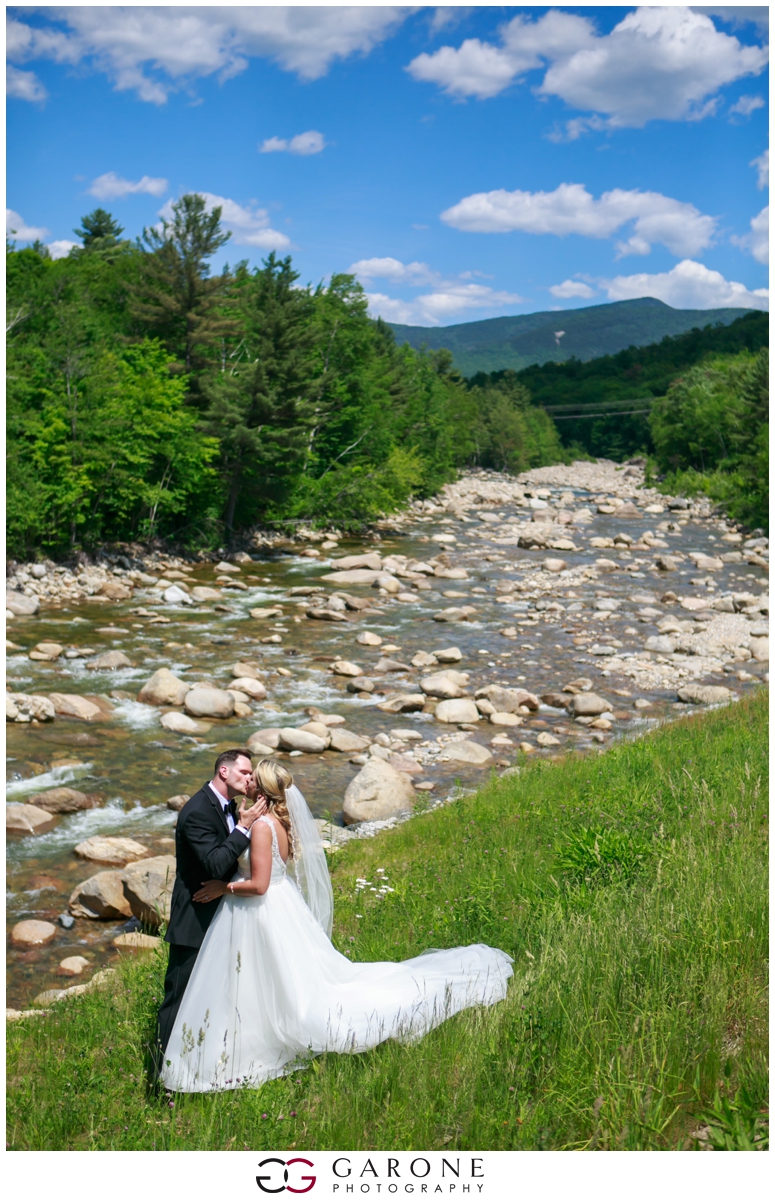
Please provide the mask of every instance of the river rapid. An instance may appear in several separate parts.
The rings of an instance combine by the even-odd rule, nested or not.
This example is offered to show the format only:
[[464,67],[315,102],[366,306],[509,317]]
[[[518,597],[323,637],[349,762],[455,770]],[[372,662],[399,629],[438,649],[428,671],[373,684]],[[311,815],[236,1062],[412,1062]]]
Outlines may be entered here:
[[[697,707],[678,696],[688,684],[727,688],[730,700],[767,681],[767,541],[740,533],[703,503],[674,502],[644,487],[640,466],[583,463],[528,472],[519,478],[474,472],[359,540],[310,534],[303,540],[253,547],[226,573],[213,562],[145,556],[109,573],[129,594],[121,601],[46,584],[56,576],[52,563],[39,581],[22,568],[9,579],[9,588],[41,595],[39,612],[10,620],[7,671],[9,694],[95,696],[98,718],[8,721],[8,802],[29,804],[52,787],[68,786],[99,798],[96,807],[60,815],[46,833],[8,835],[8,928],[31,917],[57,924],[57,935],[44,946],[8,945],[8,1004],[21,1009],[44,989],[64,986],[57,964],[74,955],[89,960],[83,978],[118,959],[113,941],[125,922],[77,918],[68,930],[56,923],[77,883],[106,868],[75,856],[74,846],[95,835],[131,837],[157,855],[174,853],[172,795],[191,794],[211,776],[214,757],[225,747],[244,745],[257,730],[306,724],[318,712],[345,718],[343,728],[385,746],[398,769],[407,768],[423,804],[447,797],[456,781],[469,788],[532,757],[597,750]],[[251,662],[267,689],[266,700],[248,702],[248,715],[210,721],[208,731],[191,735],[168,732],[159,722],[165,709],[136,700],[140,687],[161,667],[183,680],[231,687],[236,662]],[[451,667],[469,676],[461,688],[467,698],[490,684],[527,690],[541,705],[519,709],[519,724],[493,724],[486,711],[464,728],[437,720],[432,696],[420,710],[389,712],[380,707],[394,695],[419,694],[421,680],[445,665],[411,665],[425,654],[455,648],[461,653]],[[343,793],[369,756],[335,752],[289,754],[279,749],[315,814],[341,828]],[[381,558],[378,584],[325,581],[344,557],[377,553]],[[579,720],[556,700],[579,692],[600,695],[612,705],[600,718]],[[475,742],[491,754],[483,765],[453,760],[445,751],[453,741]],[[174,600],[174,584],[215,589],[218,597],[192,604]],[[375,690],[353,691],[354,677],[333,673],[333,662],[354,662]],[[131,666],[90,670],[90,659],[113,649],[123,652]],[[57,643],[63,651],[55,660],[30,655],[40,643]],[[382,639],[381,646],[358,643],[364,631]],[[318,607],[338,615],[330,620],[307,615]],[[575,693],[561,690],[578,679]]]

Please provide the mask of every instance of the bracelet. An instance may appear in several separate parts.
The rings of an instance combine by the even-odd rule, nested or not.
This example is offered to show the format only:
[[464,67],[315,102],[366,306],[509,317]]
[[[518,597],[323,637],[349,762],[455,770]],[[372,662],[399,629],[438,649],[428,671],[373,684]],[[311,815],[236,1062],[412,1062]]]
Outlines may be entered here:
[[227,885],[227,889],[232,896],[234,893],[234,886],[233,882],[232,882]]

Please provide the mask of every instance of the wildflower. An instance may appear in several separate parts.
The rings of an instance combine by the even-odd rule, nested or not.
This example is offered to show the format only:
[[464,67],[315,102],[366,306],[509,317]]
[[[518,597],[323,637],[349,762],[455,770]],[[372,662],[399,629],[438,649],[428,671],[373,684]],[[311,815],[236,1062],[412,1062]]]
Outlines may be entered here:
[[354,942],[355,941],[355,937],[353,936],[352,935],[349,939],[350,942]]
[[289,1115],[293,1118],[297,1116],[297,1114],[296,1110],[292,1110]]
[[267,1113],[263,1113],[261,1116],[261,1119],[264,1120],[268,1119],[268,1115]]
[[362,919],[362,914],[355,914],[357,920],[358,919]]
[[171,1100],[168,1104],[168,1107],[172,1109],[173,1108],[175,1107],[175,1102]]

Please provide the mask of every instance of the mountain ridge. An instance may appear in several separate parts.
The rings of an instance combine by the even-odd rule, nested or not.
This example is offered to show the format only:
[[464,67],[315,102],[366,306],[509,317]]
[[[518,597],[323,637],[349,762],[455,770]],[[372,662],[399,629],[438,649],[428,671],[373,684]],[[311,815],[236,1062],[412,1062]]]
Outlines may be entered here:
[[548,311],[469,322],[438,328],[430,328],[387,323],[399,345],[407,342],[416,349],[424,345],[430,350],[450,349],[456,367],[465,375],[509,369],[520,371],[530,366],[566,362],[573,358],[585,361],[617,353],[632,346],[644,346],[698,327],[717,324],[728,325],[751,309],[729,308],[703,310],[675,309],[655,298],[647,297],[560,311]]

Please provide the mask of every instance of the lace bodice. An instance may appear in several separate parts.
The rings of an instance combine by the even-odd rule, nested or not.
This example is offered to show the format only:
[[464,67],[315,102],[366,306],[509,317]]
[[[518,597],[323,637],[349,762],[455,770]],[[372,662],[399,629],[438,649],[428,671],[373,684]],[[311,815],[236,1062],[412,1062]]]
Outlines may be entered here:
[[[273,819],[266,814],[257,819],[269,825],[272,839],[271,846],[272,866],[270,880],[270,886],[286,876],[286,865],[281,856],[277,834]],[[250,853],[249,846],[238,859],[237,867],[236,880],[245,880],[251,877]]]

